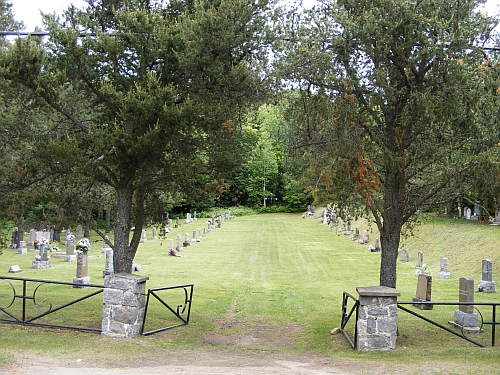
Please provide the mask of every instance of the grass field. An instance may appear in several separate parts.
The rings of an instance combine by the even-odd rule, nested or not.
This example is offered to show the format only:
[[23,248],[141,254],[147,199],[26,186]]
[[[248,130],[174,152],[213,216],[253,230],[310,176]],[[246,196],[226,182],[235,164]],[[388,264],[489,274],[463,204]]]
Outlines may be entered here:
[[[0,323],[1,350],[0,364],[14,361],[22,351],[63,357],[70,356],[75,345],[93,349],[89,356],[97,356],[102,363],[113,362],[121,358],[142,358],[170,350],[209,347],[218,347],[242,352],[255,350],[264,352],[321,354],[340,359],[383,363],[414,368],[415,373],[458,374],[499,374],[500,356],[500,333],[496,335],[496,347],[480,348],[404,312],[399,312],[399,336],[396,350],[382,353],[358,353],[352,350],[342,335],[331,335],[330,331],[340,325],[342,295],[345,291],[357,297],[356,287],[379,285],[380,253],[370,253],[367,245],[360,245],[313,218],[302,219],[301,214],[268,214],[238,217],[228,220],[219,228],[184,249],[180,257],[167,256],[170,238],[197,230],[207,225],[202,219],[175,230],[164,239],[149,240],[140,246],[135,260],[143,268],[138,274],[150,277],[146,287],[151,288],[194,283],[194,294],[190,325],[154,335],[127,340],[110,340],[93,333],[53,329],[45,329]],[[478,283],[481,278],[481,260],[493,260],[493,279],[500,281],[500,228],[463,220],[435,218],[424,222],[414,236],[402,244],[409,250],[410,263],[398,263],[398,291],[402,294],[398,301],[410,301],[415,294],[417,277],[415,271],[417,252],[421,251],[433,277],[432,301],[458,301],[458,279],[463,276],[472,277]],[[76,272],[76,264],[52,256],[50,269],[41,270],[30,269],[36,253],[31,251],[26,255],[18,255],[16,250],[7,249],[0,258],[0,275],[71,282]],[[101,299],[94,297],[83,312],[81,308],[62,310],[60,321],[85,321],[99,326]],[[104,257],[100,252],[100,243],[96,241],[90,253],[89,270],[92,284],[103,284]],[[454,306],[437,307],[424,314],[444,325],[453,318]],[[439,261],[443,256],[449,259],[450,279],[438,279]],[[475,301],[500,302],[499,294],[476,293]],[[491,341],[491,326],[475,338],[488,346]],[[9,265],[18,264],[24,272],[17,274],[8,274]],[[155,306],[151,312],[153,324],[160,323],[160,314]],[[0,306],[4,306],[5,296],[9,291],[0,285]],[[82,292],[69,287],[59,297]],[[491,320],[491,309],[482,311],[485,320]],[[364,222],[353,223],[362,230],[368,228]],[[372,241],[377,235],[373,226],[369,231]],[[421,370],[430,366],[435,370],[426,372]]]

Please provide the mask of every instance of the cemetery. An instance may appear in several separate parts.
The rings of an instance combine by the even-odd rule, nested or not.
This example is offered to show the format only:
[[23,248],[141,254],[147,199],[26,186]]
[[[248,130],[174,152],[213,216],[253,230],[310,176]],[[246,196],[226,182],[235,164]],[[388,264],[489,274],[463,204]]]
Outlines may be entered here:
[[60,359],[92,373],[91,366],[137,370],[186,359],[196,365],[185,373],[205,372],[195,366],[237,360],[236,370],[223,367],[218,373],[260,373],[261,359],[291,373],[388,374],[497,374],[499,364],[498,291],[500,207],[499,120],[500,107],[499,16],[490,10],[490,1],[320,1],[311,7],[307,2],[127,0],[87,0],[60,13],[41,13],[42,25],[26,31],[21,14],[32,7],[20,7],[15,15],[11,2],[0,0],[2,19],[0,23],[1,142],[0,305],[0,375],[16,373],[60,372],[49,364]]
[[[272,350],[268,345],[281,347],[291,339],[295,350],[332,355],[352,360],[357,357],[342,334],[330,335],[332,329],[340,326],[342,293],[347,292],[363,301],[371,302],[370,294],[378,292],[378,270],[381,253],[370,251],[369,244],[361,244],[347,236],[338,236],[337,231],[313,217],[303,221],[299,214],[273,214],[239,217],[229,220],[220,219],[220,227],[210,225],[213,219],[204,219],[174,228],[163,238],[152,239],[153,227],[146,228],[146,241],[141,243],[134,264],[138,266],[132,275],[144,279],[145,289],[193,283],[194,291],[190,325],[159,333],[147,338],[149,347],[168,338],[177,349],[185,330],[191,332],[182,347],[216,346],[221,344],[238,347],[238,337],[245,336],[250,339],[244,346]],[[432,319],[443,322],[449,326],[464,324],[469,335],[487,347],[491,345],[491,326],[483,325],[479,334],[480,319],[491,320],[490,313],[481,306],[475,306],[483,315],[478,317],[477,311],[469,306],[439,306],[438,302],[463,302],[471,299],[462,298],[462,278],[475,283],[466,293],[472,294],[475,303],[500,302],[499,294],[491,290],[495,279],[495,262],[498,262],[497,227],[460,221],[452,221],[445,224],[438,221],[439,225],[423,225],[420,234],[404,243],[409,260],[398,262],[398,289],[392,293],[394,300],[412,302],[433,301],[432,309],[416,305],[405,307],[423,314],[431,314]],[[397,327],[399,332],[390,346],[397,353],[404,346],[406,355],[418,357],[422,351],[431,350],[438,353],[446,347],[463,347],[472,353],[480,349],[492,355],[498,351],[498,332],[496,346],[490,349],[478,348],[399,309],[396,323],[386,323],[388,327]],[[64,251],[49,253],[50,268],[34,268],[30,265],[40,252],[28,245],[28,252],[23,254],[14,249],[6,249],[0,259],[3,271],[0,275],[76,283],[80,269],[78,260],[66,261]],[[92,235],[88,253],[87,278],[82,284],[103,285],[103,277],[113,274],[109,262],[109,250]],[[102,307],[102,296],[91,302],[86,320],[99,326]],[[10,326],[0,323],[0,329],[14,349],[16,337]],[[351,222],[352,233],[357,228],[368,231],[371,240],[378,236],[362,222]],[[477,246],[460,234],[465,231],[489,246]],[[447,250],[454,247],[456,241],[462,241],[466,254]],[[94,334],[89,333],[81,338],[98,347],[105,344],[95,342]],[[277,337],[267,336],[252,328],[255,324],[266,332],[282,332]],[[360,350],[370,346],[365,335],[359,335]],[[175,244],[179,257],[168,255]],[[237,328],[240,334],[224,328],[227,324]],[[439,353],[430,356],[439,366]],[[425,263],[425,272],[418,273],[419,266]],[[451,233],[456,233],[457,240],[450,241]],[[71,337],[71,333],[62,331],[59,335]],[[7,292],[4,284],[0,289],[0,295]],[[84,293],[85,287],[70,292]],[[479,284],[490,291],[478,290]],[[125,340],[123,350],[131,345]],[[11,265],[17,270],[9,273]],[[449,261],[443,263],[444,254]],[[439,277],[444,271],[446,277]]]

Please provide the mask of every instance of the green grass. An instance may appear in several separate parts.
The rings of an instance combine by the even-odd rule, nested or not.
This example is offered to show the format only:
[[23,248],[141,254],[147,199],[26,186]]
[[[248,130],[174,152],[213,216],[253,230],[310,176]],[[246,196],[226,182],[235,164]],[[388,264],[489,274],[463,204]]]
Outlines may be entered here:
[[[0,364],[13,361],[21,350],[64,357],[71,356],[76,336],[80,346],[92,348],[92,357],[99,353],[99,361],[109,363],[132,358],[144,358],[162,351],[217,346],[238,351],[257,350],[269,352],[323,354],[339,360],[373,361],[395,366],[407,366],[419,373],[423,362],[434,365],[432,373],[441,374],[495,373],[500,363],[500,334],[497,334],[497,347],[481,349],[404,312],[399,312],[399,336],[396,350],[390,352],[361,354],[351,350],[343,336],[330,334],[331,329],[340,326],[342,291],[357,296],[356,287],[379,285],[380,253],[370,253],[367,245],[360,245],[320,223],[320,219],[302,218],[300,214],[269,214],[238,217],[227,221],[222,226],[185,249],[179,258],[166,256],[170,239],[187,232],[191,238],[193,229],[201,229],[206,224],[203,219],[175,230],[165,239],[141,243],[135,261],[143,267],[139,274],[150,277],[146,287],[151,288],[192,283],[195,285],[190,325],[150,336],[126,340],[111,341],[96,334],[54,329],[45,329],[0,323],[2,346]],[[481,275],[481,260],[487,258],[493,260],[493,279],[500,281],[500,228],[471,222],[435,218],[424,223],[413,237],[404,243],[410,254],[410,263],[398,263],[398,289],[401,294],[400,301],[410,301],[415,294],[417,276],[415,272],[417,252],[422,251],[428,268],[434,276],[432,294],[434,301],[458,301],[458,277],[469,276],[479,282]],[[50,270],[31,270],[34,252],[19,256],[15,250],[7,249],[0,258],[0,274],[8,276],[9,265],[18,264],[24,271],[14,276],[72,282],[77,265],[52,258]],[[59,320],[63,322],[87,319],[90,324],[99,324],[101,299],[97,298],[88,305],[88,312],[75,309],[62,310]],[[100,244],[95,244],[90,252],[89,271],[92,284],[103,284],[104,256],[100,254]],[[424,314],[443,324],[453,319],[453,307],[437,307]],[[437,278],[441,257],[448,257],[451,278],[447,280]],[[162,324],[161,309],[156,305],[151,308],[151,324]],[[476,293],[476,301],[500,302],[499,295]],[[57,298],[63,299],[81,292],[67,287]],[[491,328],[477,338],[489,345]],[[235,344],[236,338],[254,338],[243,345]],[[362,230],[367,226],[360,222],[353,224]],[[372,226],[370,236],[373,241],[377,234]],[[488,311],[484,320],[490,320],[492,314]]]

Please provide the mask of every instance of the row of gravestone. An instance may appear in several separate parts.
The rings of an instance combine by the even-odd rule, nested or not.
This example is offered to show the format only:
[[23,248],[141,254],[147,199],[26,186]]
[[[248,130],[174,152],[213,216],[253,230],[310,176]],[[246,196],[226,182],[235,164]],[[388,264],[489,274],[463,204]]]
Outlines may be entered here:
[[347,222],[347,228],[345,225],[344,221],[340,218],[337,219],[334,210],[334,206],[329,205],[324,209],[323,215],[322,224],[328,224],[329,228],[337,227],[337,220],[339,228],[338,226],[337,232],[338,234],[342,233],[347,236],[351,236],[350,239],[359,243],[357,244],[369,244],[369,245],[368,249],[372,252],[379,252],[381,248],[379,238],[375,239],[375,245],[370,244],[369,243],[369,236],[367,230],[363,230],[361,236],[359,228],[355,228],[354,233],[352,230],[350,221]]
[[[448,323],[463,330],[468,333],[474,332],[476,333],[480,331],[478,324],[478,315],[473,312],[474,293],[475,291],[473,279],[468,277],[461,277],[459,280],[459,302],[462,303],[455,312],[453,321]],[[423,310],[432,310],[433,304],[427,302],[431,302],[432,276],[426,272],[426,266],[423,262],[423,253],[419,252],[417,258],[417,269],[418,279],[415,297],[412,298],[412,302],[415,302],[414,306]],[[492,280],[492,261],[485,258],[482,262],[482,278],[478,286],[477,292],[496,293],[496,282]],[[448,258],[442,258],[440,262],[440,270],[438,277],[442,279],[450,279],[450,274],[448,271]],[[401,262],[408,262],[409,258],[407,249],[402,249],[401,258]]]
[[[477,333],[481,331],[478,322],[478,314],[474,312],[474,292],[475,294],[474,279],[467,277],[461,277],[459,280],[459,289],[458,293],[459,297],[459,306],[454,313],[454,319],[449,321],[449,324],[460,329],[465,333]],[[424,310],[433,310],[433,304],[431,302],[432,276],[427,274],[419,274],[417,283],[416,294],[412,299],[415,307]],[[489,284],[493,284],[489,291],[490,293],[495,292],[495,282],[490,281]],[[480,285],[486,281],[482,280],[480,284]]]
[[[88,253],[79,251],[75,252],[75,244],[76,236],[72,234],[69,229],[64,234],[66,250],[64,256],[64,262],[70,262],[77,261],[77,265],[76,276],[73,280],[73,284],[86,285],[90,285],[90,278],[88,275]],[[37,269],[50,268],[50,257],[47,250],[47,245],[50,241],[50,232],[37,232],[33,244],[38,253],[32,263],[32,268]],[[202,230],[200,229],[197,237],[197,231],[193,229],[193,237],[189,242],[189,234],[185,232],[185,238],[183,244],[181,241],[181,235],[177,233],[177,247],[174,249],[173,239],[170,239],[169,255],[180,256],[177,252],[182,251],[184,246],[189,246],[190,242],[201,242]],[[107,246],[108,238],[106,237],[100,252],[105,254],[105,268],[103,272],[103,278],[113,273],[113,249]],[[225,219],[231,217],[229,209],[227,214],[212,218],[207,221],[207,228],[203,228],[203,236],[222,225]],[[27,254],[26,242],[21,241],[21,245],[18,250],[18,254]],[[11,265],[9,271],[11,273],[23,272],[19,265]],[[141,243],[146,242],[147,234],[145,229],[141,234]],[[140,271],[140,266],[133,262],[132,271]],[[152,232],[151,239],[156,239],[156,227],[152,227]],[[186,222],[189,223],[194,222],[189,215]],[[175,227],[179,227],[177,223]]]
[[[22,238],[18,238],[20,233],[16,227],[12,231],[12,241],[10,247],[13,248],[18,248],[18,242],[20,249],[24,249],[28,246],[34,246],[44,239],[44,238],[50,242],[56,239],[55,233],[56,233],[54,229],[39,231],[34,229],[30,229],[29,234],[29,239],[27,243],[26,242],[22,243],[25,240]],[[80,224],[77,228],[77,232],[76,237],[83,238],[83,229]],[[63,230],[60,235],[63,239],[67,231]]]
[[[482,262],[482,278],[480,283],[478,286],[478,291],[488,293],[492,293],[496,292],[496,284],[492,278],[492,261],[488,259],[484,259]],[[450,279],[450,273],[448,270],[448,264],[449,266],[448,258],[442,258],[440,261],[440,270],[437,276],[442,279]],[[423,261],[423,253],[418,251],[417,258],[417,274],[423,274],[427,273],[426,265]],[[401,252],[400,258],[401,262],[409,262],[409,254],[407,249],[403,248]]]

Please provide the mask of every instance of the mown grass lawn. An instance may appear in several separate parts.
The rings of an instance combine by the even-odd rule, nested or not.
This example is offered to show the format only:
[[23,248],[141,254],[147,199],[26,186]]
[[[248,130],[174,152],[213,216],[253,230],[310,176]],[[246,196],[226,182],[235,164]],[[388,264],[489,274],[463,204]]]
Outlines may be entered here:
[[[350,349],[343,335],[331,335],[330,331],[340,325],[342,295],[345,291],[357,297],[356,287],[379,285],[380,253],[371,253],[366,245],[361,245],[321,223],[319,218],[302,218],[300,214],[269,214],[238,217],[228,220],[219,228],[184,249],[180,257],[169,257],[167,252],[171,238],[188,233],[191,240],[193,229],[199,230],[206,226],[204,218],[176,229],[164,239],[149,240],[140,246],[135,260],[143,269],[136,274],[149,276],[148,288],[194,283],[194,296],[190,325],[154,335],[130,340],[108,340],[96,334],[63,330],[43,329],[0,323],[1,347],[0,362],[11,362],[19,352],[26,351],[62,356],[70,355],[77,339],[79,346],[93,348],[103,362],[124,358],[144,357],[162,350],[175,350],[210,346],[241,351],[250,350],[321,354],[345,360],[372,361],[415,367],[415,374],[422,364],[433,364],[439,373],[496,373],[500,364],[500,334],[496,333],[497,347],[479,348],[404,312],[399,312],[399,336],[396,350],[384,353],[358,353]],[[451,219],[433,219],[423,223],[413,238],[406,240],[403,245],[409,250],[410,263],[398,263],[398,290],[401,294],[400,301],[410,301],[415,294],[417,278],[415,268],[418,250],[424,253],[424,262],[433,275],[432,300],[437,301],[458,301],[458,278],[466,276],[481,280],[481,259],[491,259],[493,263],[493,279],[500,279],[500,227]],[[36,252],[21,255],[9,249],[0,258],[0,275],[72,282],[77,265],[53,256],[50,268],[45,270],[30,269]],[[89,274],[93,284],[103,284],[104,255],[100,253],[101,242],[94,242],[89,261]],[[69,309],[58,319],[67,321],[84,319],[99,325],[100,303],[99,299],[90,303],[89,310]],[[425,314],[441,324],[453,319],[454,307],[437,307]],[[439,259],[448,256],[451,279],[438,279]],[[476,301],[500,302],[499,294],[476,293]],[[368,229],[372,243],[377,234],[375,226],[368,228],[365,222],[353,223],[353,228]],[[151,308],[151,324],[162,324],[159,305]],[[485,327],[485,332],[476,338],[488,346],[491,341],[491,327]],[[18,264],[24,272],[17,274],[8,274],[9,265]],[[491,310],[482,310],[485,320],[491,320]],[[63,294],[75,293],[69,288]],[[7,292],[0,286],[0,294]]]

